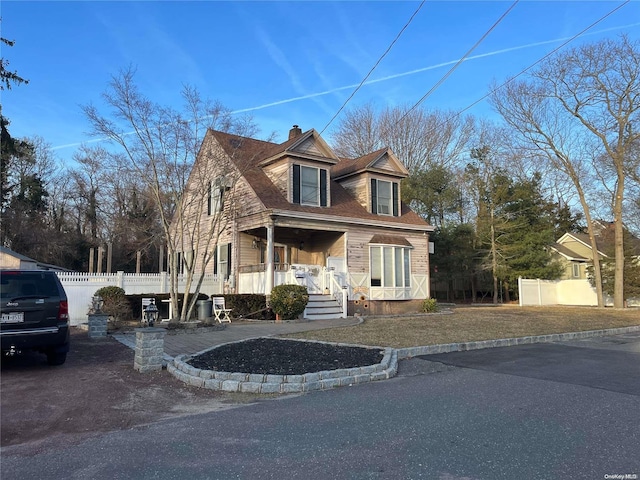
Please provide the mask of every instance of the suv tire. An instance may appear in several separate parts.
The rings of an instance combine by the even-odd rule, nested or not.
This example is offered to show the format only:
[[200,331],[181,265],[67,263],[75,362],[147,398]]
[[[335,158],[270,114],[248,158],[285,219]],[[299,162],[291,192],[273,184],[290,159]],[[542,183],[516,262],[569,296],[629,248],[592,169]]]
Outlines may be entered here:
[[48,352],[46,353],[47,357],[47,361],[48,365],[54,366],[55,365],[61,365],[65,363],[67,355],[67,352]]

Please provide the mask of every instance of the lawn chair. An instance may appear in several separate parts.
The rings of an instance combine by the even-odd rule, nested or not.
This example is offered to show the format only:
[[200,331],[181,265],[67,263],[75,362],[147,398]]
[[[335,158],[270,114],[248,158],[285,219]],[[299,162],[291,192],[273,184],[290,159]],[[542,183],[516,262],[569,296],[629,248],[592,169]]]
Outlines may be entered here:
[[232,310],[225,308],[225,301],[224,297],[212,297],[213,305],[213,312],[216,319],[219,323],[227,322],[231,324],[231,319],[229,315]]

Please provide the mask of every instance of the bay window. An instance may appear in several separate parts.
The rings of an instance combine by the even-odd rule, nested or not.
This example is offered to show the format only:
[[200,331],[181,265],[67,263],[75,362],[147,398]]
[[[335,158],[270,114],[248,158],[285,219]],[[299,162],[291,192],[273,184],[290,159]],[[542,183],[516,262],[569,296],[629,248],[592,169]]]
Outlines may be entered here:
[[410,287],[410,248],[397,246],[370,246],[370,265],[371,287],[385,287],[406,288]]

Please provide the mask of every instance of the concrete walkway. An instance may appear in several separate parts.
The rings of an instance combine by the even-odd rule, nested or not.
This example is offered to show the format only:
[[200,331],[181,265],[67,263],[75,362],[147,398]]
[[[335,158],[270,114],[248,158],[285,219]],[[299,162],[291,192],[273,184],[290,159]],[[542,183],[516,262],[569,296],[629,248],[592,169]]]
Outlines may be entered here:
[[[349,317],[329,320],[297,321],[287,322],[242,322],[226,324],[224,330],[198,331],[190,332],[186,330],[177,332],[173,331],[165,336],[164,344],[165,360],[169,360],[174,357],[181,354],[194,354],[221,344],[252,338],[274,336],[285,334],[330,328],[356,325],[362,322],[360,318]],[[136,341],[135,332],[110,335],[116,340],[133,349]]]

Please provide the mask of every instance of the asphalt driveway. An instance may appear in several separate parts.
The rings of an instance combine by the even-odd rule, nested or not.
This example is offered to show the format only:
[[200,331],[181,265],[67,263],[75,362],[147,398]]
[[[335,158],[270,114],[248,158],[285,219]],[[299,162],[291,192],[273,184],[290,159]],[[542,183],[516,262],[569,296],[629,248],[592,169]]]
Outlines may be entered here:
[[606,337],[597,337],[569,342],[527,345],[423,356],[422,359],[439,362],[446,365],[539,379],[584,386],[633,395],[640,396],[640,332]]
[[41,478],[43,471],[51,478],[88,479],[140,478],[243,479],[267,478],[346,479],[479,479],[636,478],[640,473],[640,395],[637,390],[640,336],[635,334],[561,344],[543,344],[427,356],[401,361],[398,376],[389,380],[245,405],[240,407],[156,421],[147,425],[93,435],[70,443],[45,438],[36,445],[15,445],[2,449],[2,474],[8,478]]

